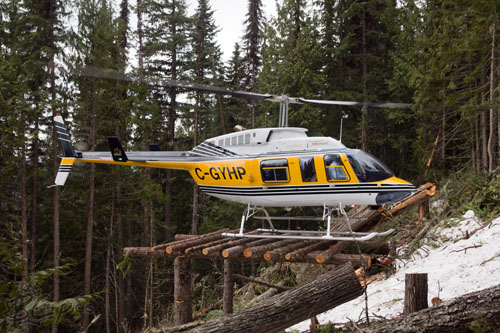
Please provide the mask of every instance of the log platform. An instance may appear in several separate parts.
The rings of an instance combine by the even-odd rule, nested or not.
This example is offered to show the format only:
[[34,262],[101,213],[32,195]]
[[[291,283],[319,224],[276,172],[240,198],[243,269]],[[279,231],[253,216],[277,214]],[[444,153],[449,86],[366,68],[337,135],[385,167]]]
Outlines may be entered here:
[[[190,270],[188,261],[193,258],[219,259],[224,261],[227,268],[231,267],[231,261],[253,260],[258,261],[306,263],[340,265],[350,262],[353,267],[370,267],[370,256],[345,252],[354,241],[315,240],[273,239],[262,239],[248,238],[232,239],[222,237],[222,233],[239,231],[223,229],[208,234],[196,236],[183,235],[172,242],[151,247],[124,247],[123,254],[132,257],[163,258],[169,257],[186,264],[175,266]],[[421,205],[436,193],[436,188],[434,184],[428,183],[423,185],[411,196],[395,205],[374,210],[366,206],[358,206],[348,211],[352,231],[368,231],[384,219],[390,218],[415,205]],[[389,244],[377,243],[372,242],[367,253],[387,255]],[[225,281],[225,290],[227,290],[227,304],[232,298],[232,288],[234,284],[232,274],[227,274]],[[345,221],[336,219],[332,226],[330,231],[345,232],[350,230]],[[192,314],[186,314],[177,318],[176,324],[181,324],[190,320]],[[188,283],[180,280],[173,289],[184,289],[189,288]],[[190,273],[178,271],[177,276]],[[231,312],[230,308],[225,308],[226,314]]]

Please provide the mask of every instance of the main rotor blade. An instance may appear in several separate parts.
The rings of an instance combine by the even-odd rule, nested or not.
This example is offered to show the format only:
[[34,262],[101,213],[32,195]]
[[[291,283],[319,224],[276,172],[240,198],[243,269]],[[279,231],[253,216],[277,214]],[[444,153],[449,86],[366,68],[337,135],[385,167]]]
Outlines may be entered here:
[[257,100],[265,100],[273,102],[277,102],[295,104],[300,104],[307,103],[329,105],[362,106],[382,108],[408,108],[414,105],[407,103],[380,103],[366,102],[344,101],[318,100],[293,97],[289,97],[285,95],[281,95],[263,94],[243,91],[233,90],[232,89],[182,81],[161,79],[162,78],[136,78],[111,70],[104,69],[92,66],[87,66],[76,70],[76,74],[80,75],[98,78],[118,80],[143,83],[154,86],[175,87],[184,89],[210,93],[221,95],[227,95],[241,98]]
[[135,79],[127,75],[110,70],[106,70],[91,66],[87,66],[77,71],[80,75],[98,78],[139,82],[145,83],[149,85],[154,85],[168,87],[174,87],[197,91],[212,93],[220,95],[228,95],[247,99],[264,100],[273,97],[269,94],[262,94],[250,92],[240,91],[220,87],[216,87],[203,84],[191,83],[183,81],[171,80],[167,80],[159,78]]
[[408,108],[414,105],[413,104],[407,103],[380,103],[366,102],[344,101],[318,100],[311,99],[297,98],[298,101],[305,103],[323,104],[328,105],[334,105],[357,106],[375,107],[380,108]]

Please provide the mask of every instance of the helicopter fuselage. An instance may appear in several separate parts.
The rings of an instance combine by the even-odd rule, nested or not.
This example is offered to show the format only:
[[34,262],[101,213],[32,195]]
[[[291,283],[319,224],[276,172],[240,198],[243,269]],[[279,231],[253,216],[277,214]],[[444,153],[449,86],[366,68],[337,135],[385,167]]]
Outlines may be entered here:
[[[342,151],[334,151],[322,153],[311,153],[305,152],[300,154],[267,156],[264,157],[195,163],[190,167],[189,172],[202,191],[212,196],[231,201],[265,207],[326,206],[335,206],[340,203],[344,205],[380,205],[400,200],[410,194],[415,189],[412,184],[393,176],[389,171],[385,174],[381,171],[367,176],[351,165],[360,151],[346,149]],[[371,175],[372,179],[365,179]]]
[[360,150],[346,148],[341,142],[329,137],[308,137],[304,128],[269,128],[249,130],[224,135],[207,140],[188,152],[158,151],[125,152],[117,138],[108,138],[111,152],[74,152],[72,146],[64,142],[65,129],[61,118],[57,118],[63,147],[63,157],[56,182],[57,186],[64,183],[74,162],[98,163],[142,167],[187,170],[201,190],[207,194],[218,198],[248,205],[264,207],[327,206],[350,205],[380,205],[398,201],[411,194],[416,188],[410,183],[397,177],[381,162],[372,156]]

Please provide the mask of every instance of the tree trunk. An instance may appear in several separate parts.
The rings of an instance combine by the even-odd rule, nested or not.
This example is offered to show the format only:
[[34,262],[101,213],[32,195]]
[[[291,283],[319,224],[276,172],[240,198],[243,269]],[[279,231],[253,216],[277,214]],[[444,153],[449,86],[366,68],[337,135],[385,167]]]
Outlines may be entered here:
[[33,171],[32,196],[31,215],[31,252],[30,269],[31,273],[34,273],[36,268],[36,253],[37,237],[38,209],[38,188],[39,166],[38,159],[39,161],[39,156],[38,152],[39,148],[39,118],[38,113],[39,107],[39,103],[36,103],[35,126],[33,136],[33,155],[32,159]]
[[[60,191],[58,186],[55,185],[53,195],[53,265],[55,269],[59,267],[60,263],[60,226],[59,199]],[[55,105],[56,101],[55,80],[54,55],[52,57],[49,68],[50,68],[51,99],[52,119],[56,116],[57,110]],[[58,142],[56,128],[53,120],[52,146],[53,146],[53,176],[55,180],[59,168],[58,157]],[[54,272],[53,289],[53,302],[59,302],[59,287],[60,281],[58,273]],[[52,325],[52,333],[58,333],[58,325],[56,321]]]
[[[486,124],[487,118],[486,111],[482,111],[480,115],[480,119],[482,148],[482,157],[481,170],[485,173],[488,169],[488,159],[487,128]],[[481,99],[481,104],[484,105],[485,101],[485,97],[483,93]]]
[[464,295],[443,303],[433,308],[429,308],[413,313],[409,315],[396,318],[368,328],[361,329],[358,331],[364,333],[385,332],[391,332],[408,333],[412,332],[427,333],[435,332],[444,333],[456,333],[476,331],[479,332],[496,332],[500,327],[500,284],[493,287]]
[[[23,139],[20,143],[20,150],[21,154],[19,162],[19,168],[21,183],[21,227],[22,269],[22,285],[21,296],[26,297],[25,293],[28,293],[28,276],[29,272],[28,265],[28,258],[27,217],[27,207],[28,201],[27,196],[26,161],[26,144]],[[20,122],[21,137],[24,138],[26,133],[26,120],[25,113],[21,109],[19,122]],[[21,327],[30,330],[27,312],[23,309],[21,313]]]
[[[309,318],[360,296],[363,290],[352,267],[349,263],[320,276],[316,279],[302,286],[263,301],[257,305],[229,316],[209,321],[189,331],[206,333],[211,332],[243,332],[247,333],[258,332],[277,332]],[[180,331],[179,327],[167,331]]]
[[[367,95],[368,93],[367,86],[368,75],[367,66],[367,52],[366,29],[366,11],[363,6],[362,13],[362,60],[361,58],[362,64],[362,80],[363,98],[366,103],[368,97]],[[367,120],[368,113],[367,106],[362,106],[362,118],[361,122],[362,128],[362,149],[366,151],[368,150],[367,125],[368,121]]]
[[115,194],[115,187],[113,183],[113,191],[111,205],[111,212],[108,237],[107,242],[106,264],[105,267],[105,314],[106,332],[109,333],[111,332],[111,306],[110,299],[111,285],[110,281],[111,277],[111,260],[112,244],[113,224],[114,220]]
[[427,273],[414,273],[410,274],[405,274],[405,288],[404,311],[404,315],[419,311],[428,307],[428,302],[427,300],[428,294]]
[[176,257],[174,261],[174,325],[181,325],[189,322],[192,318],[191,286],[191,278],[190,259],[187,257]]
[[[85,257],[84,282],[84,295],[88,295],[91,294],[91,274],[92,252],[94,215],[95,185],[95,165],[93,162],[90,166],[89,185],[89,204],[88,208],[87,231],[86,238]],[[94,83],[92,83],[91,91],[90,112],[90,151],[94,151],[95,147],[96,124],[95,121],[96,114],[95,113],[95,94],[94,96],[95,88]],[[84,309],[82,324],[82,330],[87,331],[90,320],[90,306],[86,305]]]
[[[489,131],[488,146],[487,150],[488,154],[488,171],[491,172],[495,169],[495,161],[494,163],[495,156],[494,143],[495,125],[494,127],[495,114],[493,104],[489,111]],[[490,92],[489,90],[490,98],[490,102],[492,105],[495,101],[494,97],[495,83],[495,46],[496,24],[496,12],[495,14],[491,28],[492,40],[491,48],[490,69]]]
[[[193,183],[192,208],[192,219],[191,234],[195,235],[199,234],[199,217],[198,213],[199,207],[198,201],[199,197],[198,190],[198,185],[195,183]],[[194,146],[198,145],[199,125],[198,112],[199,111],[195,110],[194,123]],[[200,105],[199,101],[198,103],[199,107]]]

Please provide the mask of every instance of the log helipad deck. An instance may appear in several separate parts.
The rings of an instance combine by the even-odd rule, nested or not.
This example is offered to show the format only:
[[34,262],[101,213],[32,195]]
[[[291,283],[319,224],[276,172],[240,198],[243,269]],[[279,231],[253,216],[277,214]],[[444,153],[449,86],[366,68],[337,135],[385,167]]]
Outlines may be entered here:
[[[151,247],[127,247],[123,249],[123,254],[133,257],[142,257],[157,258],[168,257],[175,258],[174,265],[174,293],[175,297],[174,322],[179,325],[190,321],[192,317],[191,312],[190,279],[190,258],[221,259],[225,261],[224,267],[230,267],[230,261],[251,260],[277,262],[289,262],[339,265],[350,261],[354,267],[370,267],[370,255],[357,253],[353,254],[343,253],[353,241],[277,239],[265,239],[243,238],[238,239],[221,237],[223,233],[239,231],[237,230],[222,229],[205,235],[176,235],[176,241]],[[352,231],[368,231],[385,218],[395,216],[410,207],[423,204],[430,197],[436,194],[436,186],[429,183],[423,185],[411,196],[396,205],[375,210],[365,206],[358,206],[348,212]],[[390,244],[378,242],[364,242],[363,250],[367,253],[372,253],[388,255],[390,251]],[[232,274],[225,274],[224,300],[227,292],[232,294],[233,286]],[[347,232],[349,227],[344,220],[338,220],[332,226],[332,231]]]

